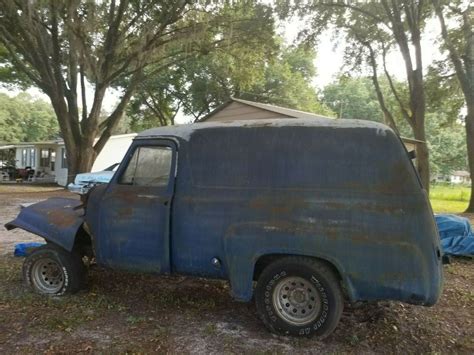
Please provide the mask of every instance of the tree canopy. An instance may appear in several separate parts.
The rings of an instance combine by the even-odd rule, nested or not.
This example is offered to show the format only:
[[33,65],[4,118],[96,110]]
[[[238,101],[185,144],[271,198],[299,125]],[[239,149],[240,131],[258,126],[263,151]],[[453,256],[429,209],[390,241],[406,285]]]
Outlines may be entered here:
[[29,141],[39,141],[59,138],[59,128],[54,111],[49,103],[40,99],[36,99],[25,93],[12,97],[0,92],[0,142],[13,143]]
[[[93,162],[118,124],[138,85],[146,75],[153,75],[198,52],[208,53],[219,48],[230,48],[235,41],[248,37],[255,37],[255,33],[267,33],[273,26],[272,12],[268,6],[246,2],[218,3],[200,3],[183,0],[170,2],[157,1],[131,1],[127,0],[96,2],[72,0],[63,2],[51,1],[32,2],[28,0],[14,1],[2,0],[0,4],[0,31],[2,78],[11,83],[36,86],[50,97],[68,153],[68,166],[71,176],[78,172],[89,170]],[[99,120],[105,94],[112,87],[121,87],[123,93],[117,106],[106,119]],[[85,93],[87,82],[94,88],[93,102],[87,102]],[[248,8],[256,8],[255,16],[249,16]],[[146,70],[153,65],[153,71]]]
[[374,90],[370,78],[360,77],[355,78],[342,75],[337,78],[334,82],[328,84],[322,91],[322,101],[332,109],[336,113],[338,118],[364,119],[383,122],[383,114],[381,110]]
[[312,83],[316,73],[314,62],[315,54],[314,50],[301,46],[285,46],[279,38],[271,36],[264,40],[255,38],[251,41],[242,42],[225,51],[217,50],[205,55],[197,54],[155,76],[150,76],[140,84],[128,110],[134,129],[140,130],[148,127],[173,123],[177,112],[192,116],[194,121],[198,120],[221,104],[234,97],[292,108],[322,114],[332,115],[332,111],[320,103],[317,92]]

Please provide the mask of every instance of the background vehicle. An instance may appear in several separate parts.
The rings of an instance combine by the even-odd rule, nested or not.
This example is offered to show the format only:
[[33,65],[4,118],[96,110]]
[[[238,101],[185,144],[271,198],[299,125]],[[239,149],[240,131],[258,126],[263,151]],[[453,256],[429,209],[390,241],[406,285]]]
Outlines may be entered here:
[[90,189],[94,186],[98,184],[102,184],[110,182],[118,167],[120,163],[115,163],[102,171],[78,174],[75,178],[74,182],[68,185],[68,189],[72,192],[77,193],[82,195],[87,194]]
[[268,328],[279,333],[308,336],[326,336],[335,329],[341,315],[344,297],[350,301],[388,299],[423,305],[433,305],[440,295],[442,280],[441,256],[436,228],[429,202],[401,140],[386,126],[366,121],[314,119],[279,119],[222,123],[209,123],[152,129],[138,135],[110,182],[91,188],[84,207],[78,200],[52,199],[24,208],[17,218],[5,226],[9,229],[19,227],[44,237],[50,244],[33,253],[25,262],[24,272],[27,283],[40,293],[59,294],[77,291],[83,283],[84,275],[81,257],[85,255],[96,259],[99,264],[112,268],[157,273],[174,273],[230,280],[232,294],[237,300],[250,301],[254,293],[253,281],[257,282],[255,297],[258,312]]

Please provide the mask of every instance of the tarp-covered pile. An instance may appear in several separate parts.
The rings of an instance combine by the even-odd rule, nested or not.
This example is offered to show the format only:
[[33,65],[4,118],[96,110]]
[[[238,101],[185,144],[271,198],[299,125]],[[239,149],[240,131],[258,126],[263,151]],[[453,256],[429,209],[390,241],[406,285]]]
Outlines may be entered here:
[[445,214],[437,215],[435,217],[439,232],[442,248],[445,255],[474,256],[474,234],[468,219],[460,216]]

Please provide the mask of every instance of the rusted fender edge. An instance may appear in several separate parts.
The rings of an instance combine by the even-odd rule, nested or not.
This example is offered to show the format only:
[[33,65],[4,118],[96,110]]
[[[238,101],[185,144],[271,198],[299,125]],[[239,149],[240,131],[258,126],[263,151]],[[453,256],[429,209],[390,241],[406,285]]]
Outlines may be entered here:
[[55,244],[70,252],[73,249],[75,237],[78,230],[84,222],[84,211],[82,207],[82,203],[78,200],[65,198],[50,198],[50,199],[31,205],[22,209],[17,218],[12,221],[5,224],[5,228],[9,230],[20,228],[42,237],[46,240]]

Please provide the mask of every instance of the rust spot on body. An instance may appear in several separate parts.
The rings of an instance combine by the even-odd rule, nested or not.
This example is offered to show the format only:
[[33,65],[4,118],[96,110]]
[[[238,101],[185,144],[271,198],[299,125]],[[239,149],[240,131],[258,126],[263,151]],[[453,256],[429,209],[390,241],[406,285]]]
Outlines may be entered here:
[[73,213],[67,213],[66,214],[64,210],[53,210],[47,212],[47,217],[50,224],[57,226],[61,228],[66,228],[71,227],[77,222],[78,216],[77,216]]
[[273,197],[260,196],[260,197],[255,198],[249,202],[249,207],[253,209],[263,210],[271,214],[275,215],[282,215],[293,214],[296,210],[301,209],[305,209],[309,207],[309,203],[302,198],[288,198],[283,200],[281,199],[276,199]]

